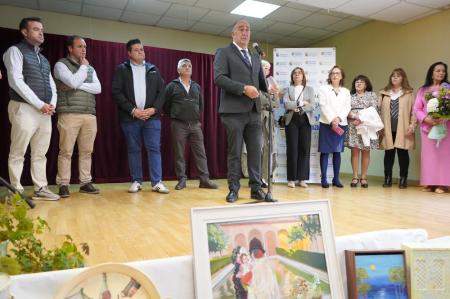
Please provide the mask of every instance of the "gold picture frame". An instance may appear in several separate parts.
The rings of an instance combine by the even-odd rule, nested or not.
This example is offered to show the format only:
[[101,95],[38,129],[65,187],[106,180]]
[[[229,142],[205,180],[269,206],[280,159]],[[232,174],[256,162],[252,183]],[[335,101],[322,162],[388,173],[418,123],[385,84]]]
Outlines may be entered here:
[[59,290],[54,298],[57,299],[83,299],[98,298],[149,299],[161,299],[159,292],[148,276],[136,269],[127,265],[115,263],[108,263],[92,267],[87,269],[72,279]]

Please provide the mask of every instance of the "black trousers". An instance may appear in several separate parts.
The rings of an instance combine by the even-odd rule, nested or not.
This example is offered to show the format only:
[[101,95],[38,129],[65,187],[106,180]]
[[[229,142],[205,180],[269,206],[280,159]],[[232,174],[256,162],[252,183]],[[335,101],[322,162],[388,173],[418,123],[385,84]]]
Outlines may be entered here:
[[229,189],[237,192],[240,188],[241,166],[241,152],[244,139],[247,150],[247,162],[249,178],[249,185],[252,190],[257,190],[261,188],[261,117],[259,113],[255,111],[244,113],[225,113],[221,114],[221,121],[227,133],[227,141],[228,145],[227,152],[227,176]]
[[183,121],[175,119],[171,119],[171,128],[172,142],[174,150],[175,166],[175,171],[178,179],[187,179],[186,173],[185,150],[186,142],[189,142],[195,161],[201,182],[205,182],[209,180],[209,173],[207,163],[207,159],[204,146],[204,140],[200,121]]
[[310,158],[311,136],[311,126],[305,113],[301,114],[295,112],[289,124],[286,128],[287,174],[287,181],[305,180],[309,180],[310,170]]
[[[393,177],[392,176],[392,171],[394,163],[395,157],[395,152],[397,151],[398,158],[400,171],[400,177],[407,177],[408,175],[409,162],[410,162],[408,150],[404,149],[395,148],[390,150],[385,150],[384,163],[384,172],[385,176]],[[395,143],[396,136],[396,132],[392,132],[393,143],[394,141]]]

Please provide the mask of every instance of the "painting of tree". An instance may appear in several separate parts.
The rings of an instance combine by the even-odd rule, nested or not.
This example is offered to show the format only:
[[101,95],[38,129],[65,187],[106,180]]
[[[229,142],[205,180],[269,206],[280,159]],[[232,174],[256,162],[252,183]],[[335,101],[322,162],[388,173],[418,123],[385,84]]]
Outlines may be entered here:
[[318,214],[308,214],[310,215],[305,215],[300,217],[300,221],[301,221],[304,232],[308,235],[312,243],[316,248],[312,248],[316,250],[317,250],[317,237],[321,235],[321,226],[319,216]]
[[209,251],[214,253],[219,252],[221,256],[222,255],[222,251],[227,248],[228,241],[228,237],[221,228],[218,224],[208,224],[207,228],[208,234],[208,241]]
[[301,224],[299,223],[300,224],[296,224],[291,227],[288,232],[288,243],[291,244],[295,244],[296,242],[304,240],[306,237],[306,233],[303,228]]
[[364,268],[357,268],[356,271],[357,287],[359,296],[363,298],[368,298],[368,294],[371,289],[371,285],[365,282],[363,282],[369,278],[369,276],[367,270]]
[[389,281],[393,282],[395,285],[395,293],[397,297],[397,298],[401,298],[404,294],[405,285],[405,275],[404,268],[402,267],[392,267],[389,271]]

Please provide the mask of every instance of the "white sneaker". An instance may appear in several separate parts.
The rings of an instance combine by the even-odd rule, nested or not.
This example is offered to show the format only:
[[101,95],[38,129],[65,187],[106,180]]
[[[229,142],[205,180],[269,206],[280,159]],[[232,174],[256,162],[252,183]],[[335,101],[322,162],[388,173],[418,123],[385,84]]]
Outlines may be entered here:
[[164,194],[168,194],[169,193],[169,189],[166,188],[161,181],[156,184],[156,185],[152,187],[152,191]]
[[298,186],[302,187],[303,188],[308,188],[308,185],[304,182],[306,181],[301,180],[300,182],[299,180]]
[[135,193],[141,191],[141,183],[140,183],[136,181],[134,181],[130,186],[128,190],[129,193]]
[[291,188],[295,188],[295,181],[288,181],[288,182],[287,186]]
[[54,193],[48,189],[48,186],[44,186],[39,189],[40,190],[34,191],[34,194],[32,198],[34,200],[41,200],[52,201],[56,201],[60,199],[60,196]]

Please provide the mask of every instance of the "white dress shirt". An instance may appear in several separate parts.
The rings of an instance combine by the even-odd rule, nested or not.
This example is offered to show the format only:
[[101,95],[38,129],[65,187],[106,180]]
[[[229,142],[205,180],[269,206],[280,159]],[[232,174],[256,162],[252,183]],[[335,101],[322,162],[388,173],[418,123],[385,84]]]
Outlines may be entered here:
[[101,93],[101,85],[97,76],[95,70],[93,70],[92,78],[93,82],[91,83],[84,83],[87,77],[88,73],[88,67],[82,64],[76,73],[72,73],[69,69],[65,64],[61,62],[56,62],[54,69],[54,74],[55,78],[61,81],[66,85],[74,89],[82,90],[91,94],[97,94]]
[[351,97],[350,93],[348,89],[344,87],[340,87],[337,96],[331,85],[320,86],[319,93],[320,117],[320,122],[326,124],[330,124],[338,116],[341,120],[340,125],[347,126],[347,117],[351,109]]
[[[38,98],[38,97],[29,86],[25,83],[23,73],[23,56],[20,50],[16,46],[12,46],[4,53],[3,58],[4,63],[7,69],[8,81],[10,87],[27,102],[39,110],[44,106],[45,102]],[[50,84],[52,92],[52,96],[50,104],[56,107],[57,96],[57,92],[55,83],[50,72],[49,76]],[[40,59],[38,54],[39,48],[35,47],[36,55],[40,63]]]
[[135,100],[137,108],[141,109],[145,109],[146,97],[146,73],[145,60],[142,64],[138,65],[134,64],[130,59],[130,64],[132,69],[133,77],[133,83]]
[[233,44],[237,47],[239,51],[243,58],[244,57],[245,59],[243,52],[242,54],[242,50],[246,51],[247,55],[247,57],[252,65],[252,60],[249,50],[246,48],[242,48],[237,45],[237,43],[233,42]]

